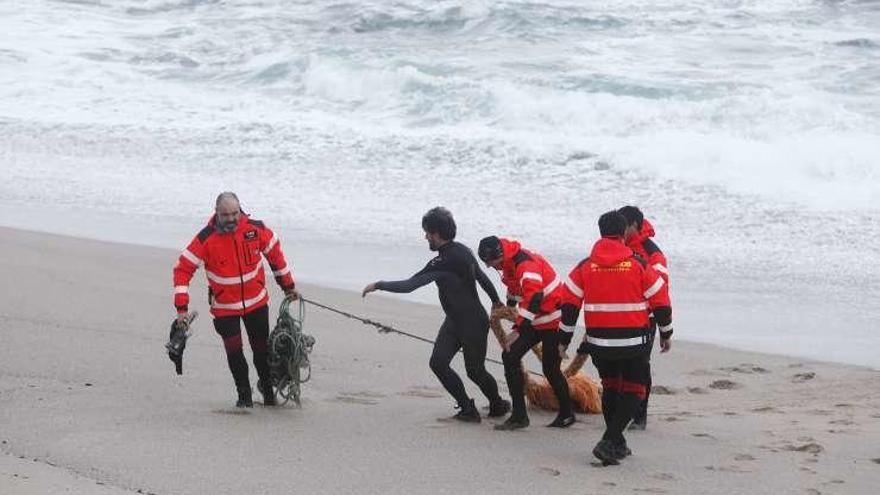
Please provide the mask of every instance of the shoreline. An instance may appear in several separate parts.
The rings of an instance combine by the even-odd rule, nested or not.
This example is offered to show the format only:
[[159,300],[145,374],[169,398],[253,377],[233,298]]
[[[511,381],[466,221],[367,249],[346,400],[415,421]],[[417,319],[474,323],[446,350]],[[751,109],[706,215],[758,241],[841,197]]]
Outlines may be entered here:
[[[305,331],[316,337],[312,380],[304,385],[303,409],[258,407],[244,412],[231,407],[235,397],[220,340],[214,334],[204,301],[195,297],[193,308],[201,313],[184,360],[184,376],[176,376],[163,348],[171,316],[170,273],[173,251],[0,228],[0,245],[7,256],[0,260],[0,320],[4,345],[0,347],[0,442],[0,491],[49,494],[92,493],[96,482],[119,493],[235,494],[256,492],[375,493],[600,493],[729,493],[745,489],[751,493],[871,493],[880,480],[880,372],[860,367],[735,350],[678,340],[671,353],[653,355],[654,385],[647,431],[627,434],[634,454],[619,467],[596,468],[589,452],[603,430],[601,415],[580,415],[577,424],[562,432],[544,428],[554,413],[530,409],[532,427],[511,434],[492,430],[498,420],[484,418],[480,425],[463,425],[449,420],[453,403],[428,368],[430,345],[376,332],[371,326],[308,307]],[[303,284],[303,293],[320,302],[433,339],[443,316],[438,307],[385,297],[360,298],[358,293]],[[487,401],[465,377],[459,356],[452,362],[484,414]],[[489,364],[488,368],[506,395],[501,367]],[[203,276],[196,275],[193,292],[204,290]],[[270,312],[281,293],[272,286]],[[498,358],[498,346],[490,340],[490,356]],[[589,362],[583,371],[595,378],[595,370]],[[540,369],[536,361],[525,362],[530,369]]]
[[[324,266],[327,258],[338,259],[356,247],[352,246],[336,245],[325,247],[301,243],[298,239],[293,245],[293,257],[289,246],[284,247],[299,282],[324,289],[352,292],[358,292],[362,286],[374,280],[360,273],[355,273],[342,279],[331,276],[320,276],[305,268],[306,276],[298,276],[303,270],[302,266],[317,261]],[[859,362],[843,357],[836,359],[825,359],[812,355],[815,345],[822,344],[807,342],[799,347],[804,353],[788,353],[764,349],[755,341],[723,342],[717,338],[693,339],[679,337],[688,333],[679,331],[677,340],[724,349],[774,356],[782,356],[824,363],[847,365],[880,371],[880,358],[876,358],[876,364],[869,362]],[[168,272],[176,257],[178,250],[158,241],[164,234],[152,242],[129,242],[107,238],[85,237],[71,233],[59,233],[44,229],[30,229],[0,225],[0,232],[11,231],[71,240],[104,243],[117,246],[122,249],[133,246],[144,249],[166,250],[169,261]],[[676,328],[689,329],[689,323],[696,327],[715,324],[724,319],[705,316],[694,311],[710,303],[702,299],[712,299],[699,292],[679,294],[678,283],[673,281],[676,287],[673,291],[673,308],[675,316],[683,314],[677,301],[689,302],[687,296],[693,296],[692,307],[686,308],[686,318],[673,317]],[[372,255],[369,260],[376,263],[388,278],[405,278],[431,257],[430,252],[422,248],[407,250],[405,257],[415,257],[419,261],[404,268],[391,269],[393,257],[400,251],[393,250],[382,256]],[[380,297],[410,303],[425,304],[439,309],[435,287],[431,285],[411,294],[379,293],[370,297]],[[503,290],[494,271],[483,268],[499,290]],[[175,232],[185,240],[181,242],[181,248],[189,241],[189,237],[173,227],[169,232]],[[725,309],[726,314],[735,314],[739,309],[732,307]],[[768,337],[764,344],[776,343],[776,338]],[[478,291],[487,307],[488,299],[482,292]],[[199,270],[193,280],[205,277]],[[699,338],[699,331],[689,334]],[[582,320],[578,321],[582,333]],[[731,332],[727,336],[737,335]]]

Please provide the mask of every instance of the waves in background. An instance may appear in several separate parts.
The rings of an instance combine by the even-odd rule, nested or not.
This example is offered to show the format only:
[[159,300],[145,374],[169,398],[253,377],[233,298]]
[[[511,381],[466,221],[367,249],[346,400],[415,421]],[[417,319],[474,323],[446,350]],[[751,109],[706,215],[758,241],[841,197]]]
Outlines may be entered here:
[[[625,204],[639,204],[658,227],[658,241],[671,258],[677,298],[726,307],[732,320],[760,306],[749,325],[692,320],[694,334],[714,341],[781,350],[763,337],[779,326],[807,349],[830,345],[822,336],[827,325],[844,326],[864,344],[872,343],[871,327],[879,316],[878,250],[865,248],[880,235],[880,1],[847,1],[580,2],[382,1],[82,1],[11,1],[0,4],[0,202],[2,223],[128,241],[180,246],[210,212],[212,198],[221,190],[237,190],[245,206],[295,241],[407,252],[372,271],[359,266],[358,278],[409,271],[424,257],[418,221],[423,210],[440,203],[455,211],[465,242],[492,233],[515,235],[549,255],[561,272],[582,256],[596,235],[595,220],[601,212]],[[317,257],[301,269],[323,280],[343,279],[353,268]],[[846,343],[837,346],[843,360],[852,360]],[[742,301],[730,294],[755,293]]]

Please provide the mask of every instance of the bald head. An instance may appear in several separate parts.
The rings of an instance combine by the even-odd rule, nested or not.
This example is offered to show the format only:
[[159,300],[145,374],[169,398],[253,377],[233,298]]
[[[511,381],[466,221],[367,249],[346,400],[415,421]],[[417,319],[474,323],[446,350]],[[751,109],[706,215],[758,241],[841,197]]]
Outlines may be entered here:
[[233,202],[237,207],[239,204],[239,200],[236,194],[233,192],[226,191],[219,194],[216,200],[215,207],[220,207],[221,203],[228,202]]
[[216,215],[215,226],[221,232],[234,232],[238,224],[241,212],[238,197],[232,192],[224,192],[217,196],[215,210]]

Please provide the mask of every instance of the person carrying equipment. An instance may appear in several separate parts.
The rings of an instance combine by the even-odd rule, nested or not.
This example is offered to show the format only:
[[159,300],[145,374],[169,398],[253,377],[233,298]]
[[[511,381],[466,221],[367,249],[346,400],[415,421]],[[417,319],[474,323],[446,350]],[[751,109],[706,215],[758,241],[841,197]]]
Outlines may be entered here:
[[623,243],[626,226],[626,218],[616,210],[602,214],[598,221],[601,238],[594,245],[589,256],[578,264],[570,273],[565,283],[566,293],[562,311],[563,325],[574,325],[578,318],[579,308],[583,307],[586,333],[578,352],[589,354],[599,372],[603,386],[602,403],[606,429],[602,438],[593,449],[593,454],[605,465],[616,464],[631,453],[623,434],[640,402],[645,399],[649,373],[648,362],[651,327],[649,315],[652,311],[659,327],[661,353],[671,350],[672,324],[672,311],[665,281],[654,269]]
[[[634,206],[624,206],[617,211],[626,218],[627,224],[624,239],[625,244],[652,266],[669,286],[669,272],[666,258],[662,251],[652,239],[655,234],[653,226],[644,216],[640,209]],[[652,316],[651,320],[652,328],[650,335],[648,362],[649,367],[648,374],[648,381],[646,385],[646,396],[637,409],[629,430],[645,430],[647,425],[647,408],[652,386],[652,379],[650,367],[650,351],[652,351],[656,332],[656,325]]]
[[464,245],[455,241],[456,225],[452,214],[446,208],[436,207],[427,212],[422,219],[422,225],[430,250],[438,253],[424,268],[407,280],[393,281],[380,281],[369,284],[362,291],[362,297],[377,290],[399,293],[409,293],[432,282],[437,284],[440,302],[446,317],[438,332],[430,362],[430,367],[444,387],[457,402],[458,412],[453,418],[466,422],[480,422],[481,418],[473,399],[469,398],[460,377],[449,365],[459,349],[463,350],[467,375],[480,389],[489,401],[489,417],[504,416],[510,410],[510,403],[500,397],[496,379],[485,369],[489,318],[476,290],[476,281],[491,299],[494,306],[502,306],[497,293],[491,282],[479,266],[472,252]]
[[268,302],[263,259],[267,259],[277,282],[288,298],[298,298],[292,271],[285,258],[278,239],[273,232],[260,221],[252,219],[242,211],[237,196],[231,192],[224,192],[217,197],[214,214],[206,225],[181,253],[173,269],[174,299],[178,322],[182,325],[186,322],[189,299],[189,284],[198,267],[203,264],[209,285],[209,299],[215,330],[223,339],[228,363],[238,395],[236,407],[253,407],[252,393],[248,365],[243,352],[240,321],[244,322],[259,379],[258,388],[263,396],[265,405],[276,405],[275,395],[271,385],[267,357],[267,340],[269,331]]
[[490,235],[479,242],[478,255],[487,265],[501,271],[503,283],[508,287],[508,305],[516,305],[518,314],[513,331],[502,354],[507,382],[513,405],[513,413],[504,423],[496,426],[496,430],[513,430],[527,427],[529,423],[525,402],[525,385],[522,366],[522,357],[534,346],[540,342],[542,346],[542,369],[559,402],[558,416],[547,426],[565,428],[577,421],[572,409],[568,384],[560,368],[561,358],[572,338],[574,325],[560,329],[561,306],[564,287],[550,263],[538,253],[522,248],[519,242]]

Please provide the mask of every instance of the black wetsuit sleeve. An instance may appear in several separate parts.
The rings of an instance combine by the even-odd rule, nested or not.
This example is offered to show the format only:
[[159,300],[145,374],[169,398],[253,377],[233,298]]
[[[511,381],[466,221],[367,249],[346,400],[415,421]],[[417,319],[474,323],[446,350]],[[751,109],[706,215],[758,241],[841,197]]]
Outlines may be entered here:
[[483,290],[490,298],[493,305],[500,304],[500,299],[497,290],[492,282],[479,266],[475,264],[474,267],[476,279]]
[[376,283],[376,288],[379,290],[396,293],[409,293],[432,282],[455,275],[448,272],[432,271],[422,270],[410,278],[405,280],[393,281],[380,281]]

